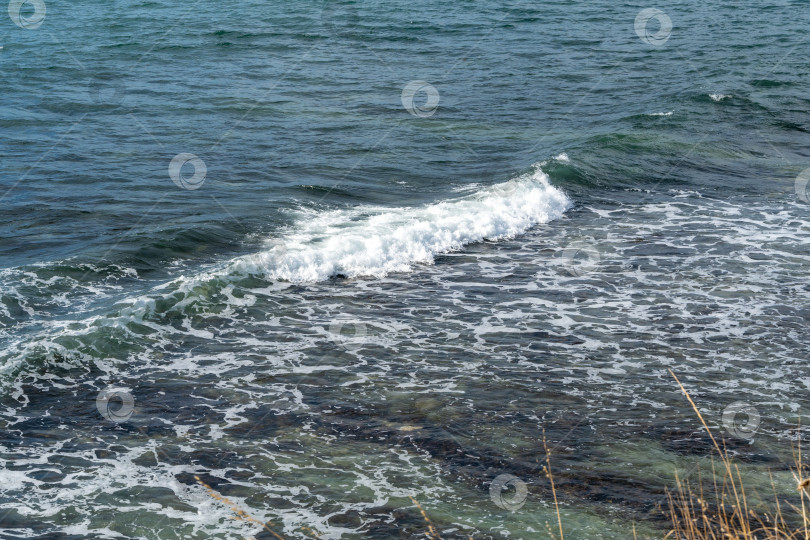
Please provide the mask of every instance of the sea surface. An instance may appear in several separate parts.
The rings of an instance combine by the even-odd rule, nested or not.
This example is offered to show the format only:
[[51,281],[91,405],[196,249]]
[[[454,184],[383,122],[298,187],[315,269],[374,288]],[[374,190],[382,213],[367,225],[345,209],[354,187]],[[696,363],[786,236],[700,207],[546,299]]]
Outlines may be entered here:
[[804,1],[642,3],[618,1],[221,1],[12,1],[0,23],[0,539],[424,538],[431,525],[442,538],[546,539],[558,526],[546,465],[553,474],[566,539],[657,538],[666,534],[666,488],[710,471],[711,442],[669,370],[683,382],[716,435],[724,438],[753,489],[793,496],[792,445],[808,436],[796,426],[809,415],[810,208],[805,171],[810,165],[810,10]]

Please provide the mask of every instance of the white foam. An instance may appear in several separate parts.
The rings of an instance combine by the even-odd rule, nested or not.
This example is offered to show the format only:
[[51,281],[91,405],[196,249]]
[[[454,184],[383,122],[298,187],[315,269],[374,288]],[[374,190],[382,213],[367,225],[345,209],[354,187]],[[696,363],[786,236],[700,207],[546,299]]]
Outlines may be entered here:
[[651,113],[647,116],[658,116],[667,117],[672,115],[673,113],[673,111],[668,111],[670,112],[661,112]]
[[[146,294],[121,299],[118,303],[119,309],[114,317],[81,313],[78,318],[39,321],[43,327],[36,340],[24,335],[10,336],[0,361],[0,375],[16,371],[29,356],[46,354],[51,358],[70,358],[79,363],[94,361],[88,354],[70,350],[56,341],[57,337],[84,336],[105,325],[130,334],[127,322],[135,321],[154,330],[153,339],[169,339],[168,335],[193,333],[198,338],[209,339],[214,336],[206,330],[195,329],[186,321],[182,329],[148,320],[145,315],[156,310],[156,301],[181,292],[187,294],[172,307],[181,310],[198,300],[196,288],[212,280],[225,280],[223,292],[229,301],[228,310],[250,305],[256,300],[253,295],[236,298],[227,283],[230,279],[247,274],[262,275],[269,279],[296,283],[320,281],[336,275],[381,277],[392,272],[407,272],[416,264],[431,264],[436,255],[460,249],[470,243],[514,237],[534,226],[560,217],[573,204],[562,191],[550,185],[548,177],[537,164],[532,171],[504,183],[480,189],[472,194],[421,207],[369,207],[323,212],[301,210],[303,216],[279,239],[267,240],[268,247],[263,251],[205,268],[154,287]],[[96,365],[104,369],[105,363],[96,361]]]
[[[548,177],[537,165],[533,171],[502,184],[486,188],[472,195],[423,207],[379,208],[370,207],[313,214],[305,217],[283,240],[274,240],[272,248],[233,261],[227,272],[260,274],[272,279],[280,279],[292,282],[307,282],[323,280],[336,275],[381,277],[389,273],[409,271],[415,263],[431,264],[436,255],[460,249],[465,245],[487,239],[493,240],[516,236],[535,226],[560,217],[572,203],[562,191],[550,185]],[[567,160],[567,156],[560,155],[557,159]]]
[[716,94],[710,94],[709,97],[714,101],[719,102],[725,99],[729,99],[732,97],[731,95],[715,93]]

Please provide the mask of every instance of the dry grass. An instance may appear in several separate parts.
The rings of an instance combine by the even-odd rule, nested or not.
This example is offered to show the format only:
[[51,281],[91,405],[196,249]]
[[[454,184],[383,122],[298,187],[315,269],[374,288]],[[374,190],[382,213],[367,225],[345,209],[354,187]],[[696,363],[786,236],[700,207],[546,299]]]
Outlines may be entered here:
[[427,536],[432,540],[441,540],[441,537],[430,519],[427,514],[419,503],[414,497],[410,497],[412,501],[417,507],[421,513],[428,526],[428,531]]
[[[195,475],[195,480],[206,489],[207,493],[214,499],[226,505],[234,512],[236,520],[250,522],[260,526],[272,535],[278,540],[287,540],[270,528],[270,525],[276,526],[271,522],[263,522],[255,518],[245,511],[240,508],[230,500],[219,493],[201,479],[199,476]],[[316,539],[321,537],[314,530],[302,526],[301,530],[306,534]]]
[[[711,500],[705,496],[703,480],[699,478],[696,489],[687,481],[681,481],[676,472],[676,489],[667,493],[668,503],[667,516],[672,524],[663,540],[810,540],[810,476],[805,476],[806,467],[803,463],[800,441],[794,455],[795,466],[791,471],[796,482],[799,500],[797,505],[786,501],[791,525],[783,512],[783,505],[775,491],[773,507],[761,509],[761,504],[754,505],[747,494],[739,469],[733,462],[727,450],[719,444],[689,393],[671,369],[671,374],[688,400],[712,442],[718,456],[712,456]],[[544,474],[550,482],[557,520],[559,538],[548,521],[546,526],[549,536],[555,540],[564,540],[562,521],[551,464],[551,455],[543,432],[545,456]],[[195,476],[213,498],[227,505],[235,514],[235,519],[248,521],[259,525],[279,540],[285,539],[269,527],[272,523],[264,523],[254,518]],[[442,540],[440,533],[418,501],[411,496],[412,502],[419,510],[427,526],[426,537],[430,540]],[[309,536],[320,538],[316,532],[307,528],[300,528]],[[716,458],[722,465],[718,471]],[[633,539],[637,538],[633,523]]]
[[[551,455],[544,432],[543,435],[543,444],[545,452],[545,459],[546,463],[543,467],[543,472],[550,482],[552,491],[559,533],[559,539],[550,524],[546,521],[546,527],[551,538],[555,540],[564,540],[562,522],[551,466]],[[412,501],[419,510],[428,527],[428,531],[424,535],[430,540],[442,540],[441,536],[426,512],[417,500],[411,496]],[[472,536],[469,536],[469,540],[474,540]],[[634,538],[635,536],[635,528],[634,530]]]
[[778,496],[774,491],[774,505],[769,508],[755,510],[746,491],[739,469],[733,462],[725,447],[721,448],[689,393],[671,369],[671,374],[688,400],[712,442],[722,466],[718,472],[715,466],[716,456],[712,456],[712,488],[711,501],[704,496],[703,483],[699,481],[697,490],[676,476],[676,490],[668,493],[668,514],[672,527],[664,539],[693,540],[810,540],[810,520],[804,498],[810,503],[810,478],[805,478],[800,441],[794,454],[795,466],[792,472],[797,484],[799,506],[786,502],[793,525],[788,523]]
[[[545,435],[545,431],[543,431],[543,444],[546,456],[546,464],[543,470],[549,480],[551,485],[556,514],[560,535],[559,540],[564,540],[561,516],[560,514],[556,490],[551,467],[550,455],[551,455],[547,445],[547,441]],[[556,540],[556,537],[552,531],[550,525],[546,523],[550,536]]]

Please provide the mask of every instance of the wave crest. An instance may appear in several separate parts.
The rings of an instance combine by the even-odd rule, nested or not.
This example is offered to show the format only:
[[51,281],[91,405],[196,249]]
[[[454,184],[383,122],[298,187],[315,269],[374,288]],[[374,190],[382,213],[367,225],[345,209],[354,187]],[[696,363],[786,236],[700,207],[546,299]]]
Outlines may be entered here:
[[234,272],[262,275],[268,278],[296,282],[320,281],[338,275],[349,277],[366,276],[379,277],[392,272],[409,271],[414,263],[431,264],[435,255],[460,249],[465,245],[487,239],[496,240],[521,234],[533,226],[559,218],[572,204],[563,192],[549,183],[549,177],[536,165],[531,172],[457,200],[441,202],[420,208],[368,208],[315,214],[301,223],[281,241],[277,240],[266,250],[233,261],[230,270]]

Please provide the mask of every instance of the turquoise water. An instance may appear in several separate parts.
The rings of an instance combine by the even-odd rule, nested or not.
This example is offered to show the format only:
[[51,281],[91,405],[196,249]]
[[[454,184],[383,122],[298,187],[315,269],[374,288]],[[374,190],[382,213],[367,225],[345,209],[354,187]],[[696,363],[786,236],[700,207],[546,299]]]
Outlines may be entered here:
[[[567,538],[626,538],[633,523],[641,537],[663,537],[665,488],[708,467],[709,441],[667,369],[674,369],[757,486],[768,492],[770,470],[789,496],[792,430],[808,408],[807,342],[810,209],[803,172],[810,164],[805,2],[650,5],[635,3],[246,2],[239,4],[144,2],[12,3],[0,26],[0,346],[0,538],[273,538],[269,529],[286,538],[416,538],[428,531],[414,496],[444,538],[544,538],[555,521],[550,486],[542,471],[546,433]],[[238,521],[233,504],[253,518]]]

